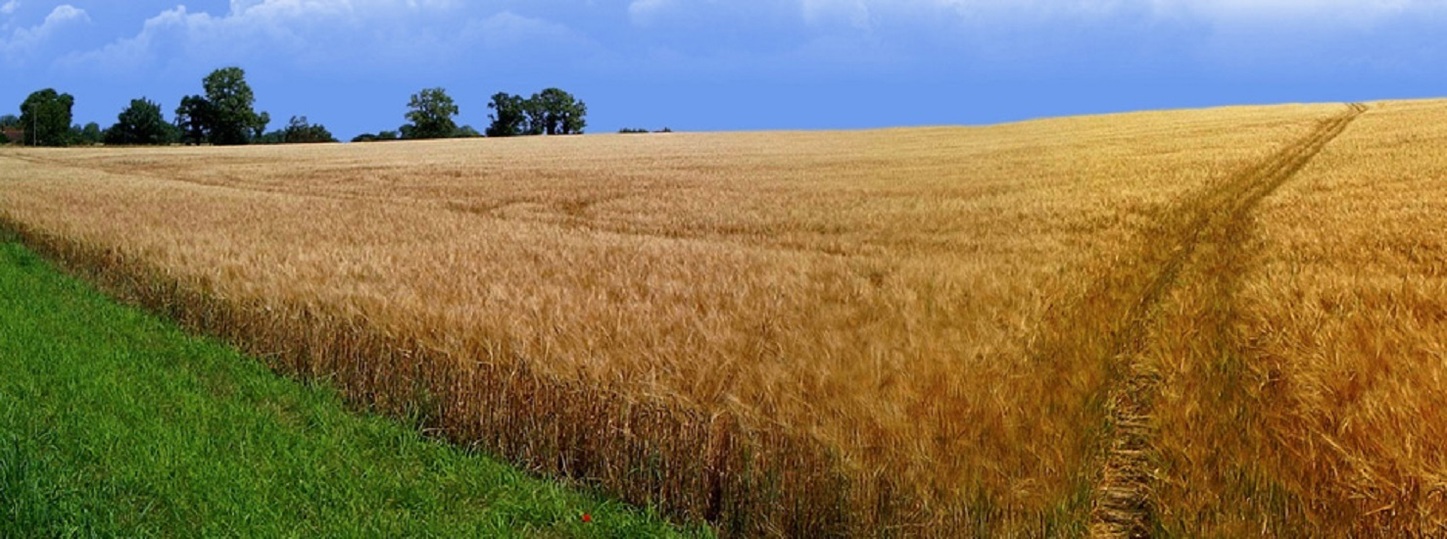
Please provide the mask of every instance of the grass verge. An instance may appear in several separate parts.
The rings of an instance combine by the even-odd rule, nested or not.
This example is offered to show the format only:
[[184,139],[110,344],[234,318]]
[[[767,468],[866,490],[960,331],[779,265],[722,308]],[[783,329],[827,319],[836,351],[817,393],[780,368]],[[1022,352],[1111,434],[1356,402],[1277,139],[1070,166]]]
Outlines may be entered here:
[[655,515],[530,476],[491,459],[421,437],[413,428],[379,417],[351,414],[335,391],[324,384],[301,384],[272,374],[262,364],[212,340],[188,336],[170,324],[135,309],[117,305],[83,283],[60,274],[22,246],[0,236],[0,398],[0,536],[209,536],[237,534],[259,536],[455,536],[664,537],[681,535]]

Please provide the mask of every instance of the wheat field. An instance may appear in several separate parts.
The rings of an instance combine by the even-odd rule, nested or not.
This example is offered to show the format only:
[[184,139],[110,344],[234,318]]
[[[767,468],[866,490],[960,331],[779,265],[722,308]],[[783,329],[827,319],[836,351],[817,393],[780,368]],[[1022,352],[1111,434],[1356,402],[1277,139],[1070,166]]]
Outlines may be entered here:
[[708,521],[726,535],[1176,535],[1442,533],[1447,522],[1447,391],[1443,390],[1447,205],[1447,103],[1427,101],[1226,108],[1051,119],[988,127],[507,139],[279,147],[31,150],[0,149],[0,221],[41,251],[117,294],[267,358],[284,373],[331,379],[357,404],[421,419],[427,431],[544,473],[600,486],[629,501],[655,505],[679,519]]

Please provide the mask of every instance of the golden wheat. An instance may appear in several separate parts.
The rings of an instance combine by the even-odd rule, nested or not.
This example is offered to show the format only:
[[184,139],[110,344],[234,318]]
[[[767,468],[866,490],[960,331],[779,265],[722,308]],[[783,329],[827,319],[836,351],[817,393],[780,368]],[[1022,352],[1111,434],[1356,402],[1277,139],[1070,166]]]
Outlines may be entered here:
[[[847,533],[870,530],[932,535],[1082,533],[1091,521],[1114,424],[1111,400],[1131,368],[1151,373],[1154,460],[1162,466],[1150,505],[1165,530],[1258,531],[1268,519],[1333,531],[1374,510],[1363,498],[1399,504],[1371,514],[1408,528],[1440,517],[1442,421],[1407,421],[1415,413],[1437,418],[1442,355],[1442,236],[1424,235],[1443,213],[1419,197],[1435,188],[1430,155],[1394,155],[1370,145],[1431,144],[1433,132],[1413,120],[1438,105],[1387,107],[1368,113],[1276,194],[1266,193],[1260,218],[1209,219],[1236,187],[1250,190],[1262,164],[1290,153],[1346,107],[1319,105],[1162,112],[1047,120],[992,127],[813,133],[686,134],[276,147],[0,151],[0,217],[34,244],[121,294],[235,342],[293,372],[331,377],[356,400],[384,410],[422,414],[442,434],[538,469],[604,485],[620,495],[743,534]],[[1208,340],[1229,345],[1234,364],[1222,367],[1199,344],[1199,310],[1222,320]],[[1247,245],[1220,246],[1187,233],[1204,222]],[[1357,192],[1401,177],[1398,205]],[[1421,258],[1417,266],[1368,264],[1382,253]],[[1212,307],[1213,293],[1233,297],[1226,307]],[[1403,438],[1378,459],[1387,436]],[[1410,364],[1379,361],[1400,351]]]

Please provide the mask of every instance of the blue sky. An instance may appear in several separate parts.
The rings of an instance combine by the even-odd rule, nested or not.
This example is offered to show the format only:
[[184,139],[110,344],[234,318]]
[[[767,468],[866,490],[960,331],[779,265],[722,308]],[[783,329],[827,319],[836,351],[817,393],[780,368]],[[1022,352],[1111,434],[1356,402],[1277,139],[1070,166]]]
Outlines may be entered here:
[[1362,100],[1447,95],[1447,0],[231,0],[177,2],[173,0],[0,0],[0,112],[13,113],[32,90],[51,87],[77,96],[76,121],[110,124],[130,99],[143,96],[160,102],[169,115],[183,95],[200,92],[200,79],[214,67],[243,66],[274,129],[292,115],[305,115],[343,137],[400,126],[408,95],[424,87],[445,86],[463,108],[459,122],[485,128],[488,96],[498,91],[527,94],[552,85],[569,90],[589,104],[589,132],[611,132],[623,127],[672,128],[679,130],[819,129],[991,123],[1043,116],[1226,104]]

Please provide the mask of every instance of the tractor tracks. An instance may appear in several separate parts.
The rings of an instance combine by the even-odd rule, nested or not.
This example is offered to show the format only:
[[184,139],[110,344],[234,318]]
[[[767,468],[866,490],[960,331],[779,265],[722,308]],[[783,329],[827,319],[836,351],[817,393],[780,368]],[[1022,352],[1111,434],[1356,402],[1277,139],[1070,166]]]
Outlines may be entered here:
[[[1086,345],[1082,350],[1108,363],[1107,432],[1092,495],[1089,532],[1092,537],[1150,537],[1154,523],[1151,493],[1154,480],[1152,406],[1160,376],[1141,360],[1149,329],[1159,307],[1187,269],[1198,272],[1214,282],[1205,289],[1229,294],[1239,273],[1239,251],[1250,235],[1250,214],[1255,206],[1296,174],[1367,109],[1363,104],[1350,104],[1345,112],[1320,122],[1310,134],[1210,188],[1177,204],[1144,233],[1145,240],[1133,254],[1136,270],[1109,276],[1072,311],[1076,312],[1056,322],[1073,324],[1074,332],[1097,330],[1109,336],[1093,346],[1078,337],[1053,343],[1058,347]],[[1211,325],[1194,338],[1220,339],[1231,314],[1218,312],[1203,323]],[[1224,302],[1224,298],[1203,298],[1199,301]],[[1081,323],[1085,318],[1098,321]],[[1107,313],[1122,313],[1118,318]]]

